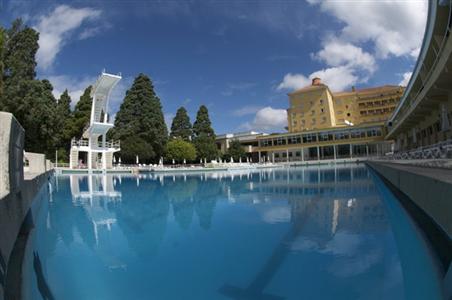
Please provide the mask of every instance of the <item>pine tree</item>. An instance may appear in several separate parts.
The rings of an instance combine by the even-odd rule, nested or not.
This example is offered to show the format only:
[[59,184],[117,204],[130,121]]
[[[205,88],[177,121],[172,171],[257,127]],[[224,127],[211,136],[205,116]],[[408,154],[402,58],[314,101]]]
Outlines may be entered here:
[[217,147],[215,143],[215,134],[213,129],[211,126],[211,122],[208,113],[208,109],[203,105],[198,109],[196,120],[193,125],[193,130],[194,136],[193,141],[197,152],[198,158],[203,159],[211,160],[217,158],[218,152]]
[[190,122],[190,119],[187,113],[187,111],[184,107],[180,107],[177,111],[176,115],[172,121],[170,138],[174,139],[175,138],[179,138],[186,141],[190,141],[193,133],[192,132],[192,126]]
[[91,114],[92,104],[92,99],[91,94],[92,86],[88,86],[85,90],[76,105],[73,113],[72,124],[68,125],[70,128],[71,136],[80,139],[82,136],[84,131],[89,124]]
[[[127,92],[123,102],[120,107],[115,119],[115,126],[112,134],[113,138],[123,140],[132,136],[136,137],[135,142],[139,143],[141,150],[143,145],[148,145],[150,154],[146,157],[151,157],[149,161],[142,162],[157,162],[164,153],[165,148],[168,138],[168,131],[165,123],[160,100],[156,94],[150,78],[146,75],[141,73],[136,77],[132,86]],[[134,153],[127,153],[127,149],[123,147],[124,143],[122,141],[122,147],[121,154],[127,157],[134,157]],[[126,148],[133,150],[134,146]],[[135,161],[124,161],[131,163]]]
[[56,146],[59,152],[59,158],[67,158],[67,154],[70,147],[70,142],[73,137],[72,125],[74,121],[71,109],[71,99],[69,94],[66,89],[61,95],[57,103],[56,110],[57,136],[57,144]]

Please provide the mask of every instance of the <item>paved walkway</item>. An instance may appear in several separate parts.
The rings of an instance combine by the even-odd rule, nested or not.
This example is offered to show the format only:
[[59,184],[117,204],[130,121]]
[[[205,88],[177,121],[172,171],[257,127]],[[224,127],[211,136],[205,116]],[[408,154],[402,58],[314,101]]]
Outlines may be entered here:
[[423,176],[428,177],[447,183],[452,184],[452,169],[444,168],[438,168],[436,167],[411,164],[407,161],[400,162],[392,161],[391,162],[385,161],[376,161],[382,164],[387,165],[395,169],[406,171],[412,173]]

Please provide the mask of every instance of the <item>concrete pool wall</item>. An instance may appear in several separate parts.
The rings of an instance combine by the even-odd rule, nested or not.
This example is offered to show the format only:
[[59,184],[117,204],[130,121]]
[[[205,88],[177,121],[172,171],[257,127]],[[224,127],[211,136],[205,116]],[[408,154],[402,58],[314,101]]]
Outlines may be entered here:
[[[32,153],[23,153],[25,131],[12,114],[4,112],[0,112],[0,238],[0,300],[7,299],[20,299],[21,263],[21,249],[18,248],[18,242],[27,236],[23,225],[26,221],[29,210],[33,200],[38,193],[48,180],[49,175],[53,172],[50,161],[46,160],[44,154]],[[24,173],[24,155],[29,164],[26,168]]]
[[415,219],[419,226],[424,232],[438,256],[443,268],[443,276],[446,299],[452,298],[452,218],[451,214],[452,210],[452,170],[424,167],[417,166],[384,161],[370,161],[366,163],[380,175],[395,193],[405,207]]

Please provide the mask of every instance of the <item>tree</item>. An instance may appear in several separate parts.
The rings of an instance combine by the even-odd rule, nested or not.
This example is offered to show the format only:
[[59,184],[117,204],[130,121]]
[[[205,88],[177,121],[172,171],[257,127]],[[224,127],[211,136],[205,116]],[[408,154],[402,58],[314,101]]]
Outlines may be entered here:
[[35,79],[36,74],[35,69],[37,64],[35,57],[38,47],[39,33],[35,30],[27,26],[20,19],[16,19],[12,24],[10,29],[0,29],[0,55],[1,61],[0,68],[1,72],[0,89],[0,109],[10,112],[13,114],[26,131],[25,138],[25,150],[35,152],[39,152],[54,156],[53,155],[57,139],[56,135],[58,126],[56,122],[56,101],[52,93],[53,88],[48,80],[44,80],[40,81]]
[[61,95],[58,101],[56,106],[57,140],[56,148],[58,149],[60,158],[66,159],[68,155],[67,154],[70,147],[70,142],[73,137],[73,132],[72,125],[74,121],[71,109],[71,99],[67,90],[67,88]]
[[76,105],[73,113],[73,117],[70,124],[67,125],[68,135],[69,133],[70,138],[74,137],[78,139],[81,138],[86,127],[89,123],[91,114],[92,104],[92,99],[91,94],[92,86],[88,86],[85,90]]
[[23,100],[24,104],[28,109],[21,122],[26,131],[25,138],[25,148],[27,151],[44,153],[49,157],[53,157],[56,143],[57,145],[56,101],[52,93],[53,88],[48,80],[33,80]]
[[4,58],[5,40],[6,36],[5,31],[4,29],[0,27],[0,112],[2,109],[2,103],[3,103],[2,99],[4,91],[3,79],[4,69]]
[[178,138],[179,139],[175,139],[171,140],[167,143],[166,150],[166,158],[170,160],[174,159],[177,162],[181,162],[185,159],[187,161],[191,161],[195,160],[196,156],[196,151],[195,147],[191,143]]
[[136,163],[136,156],[139,156],[139,163],[150,163],[155,156],[155,154],[152,149],[151,145],[143,139],[136,135],[132,135],[127,137],[121,141],[121,158],[122,162],[129,163]]
[[185,108],[184,107],[180,107],[177,111],[176,115],[172,121],[170,138],[180,138],[186,141],[190,141],[193,133],[192,132],[192,126],[190,122],[190,119]]
[[[123,140],[128,137],[133,136],[139,137],[149,148],[149,153],[152,157],[152,162],[157,162],[164,153],[165,148],[168,138],[168,131],[165,122],[160,101],[155,92],[150,78],[144,74],[139,74],[135,79],[131,88],[127,91],[123,102],[116,116],[115,123],[112,133],[113,138]],[[130,158],[131,153],[126,153],[126,149],[122,148],[120,152]],[[122,141],[121,145],[125,145]]]
[[196,120],[193,125],[193,142],[196,148],[198,158],[210,160],[215,159],[218,155],[218,151],[217,147],[215,143],[215,134],[213,129],[211,126],[211,122],[209,117],[207,108],[203,105],[198,109]]
[[233,158],[235,162],[239,161],[240,158],[244,158],[246,157],[246,153],[243,147],[240,142],[241,141],[235,140],[233,140],[230,145],[228,150],[227,153],[228,156]]
[[34,93],[37,85],[40,85],[35,81],[35,71],[36,63],[35,56],[39,46],[38,44],[39,34],[33,29],[24,25],[20,19],[16,19],[12,24],[11,28],[3,32],[3,70],[2,74],[3,90],[3,97],[0,98],[0,108],[15,115],[16,119],[21,123],[25,130],[29,129],[24,126],[24,120],[30,109],[29,105],[34,103],[32,102],[25,103],[25,99],[29,97],[29,93]]

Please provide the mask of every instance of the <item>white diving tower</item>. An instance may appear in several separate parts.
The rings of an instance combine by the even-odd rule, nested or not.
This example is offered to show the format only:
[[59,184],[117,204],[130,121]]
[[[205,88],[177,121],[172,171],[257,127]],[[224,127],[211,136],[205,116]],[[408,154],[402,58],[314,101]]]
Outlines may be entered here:
[[79,152],[87,152],[87,162],[86,166],[89,170],[94,169],[100,169],[104,170],[112,168],[113,162],[113,153],[120,151],[120,145],[119,141],[106,141],[106,133],[114,126],[109,121],[108,111],[107,113],[109,98],[112,90],[121,79],[121,75],[115,75],[102,72],[91,90],[92,105],[90,121],[80,140],[72,139],[70,154],[70,169],[83,167],[79,163]]

